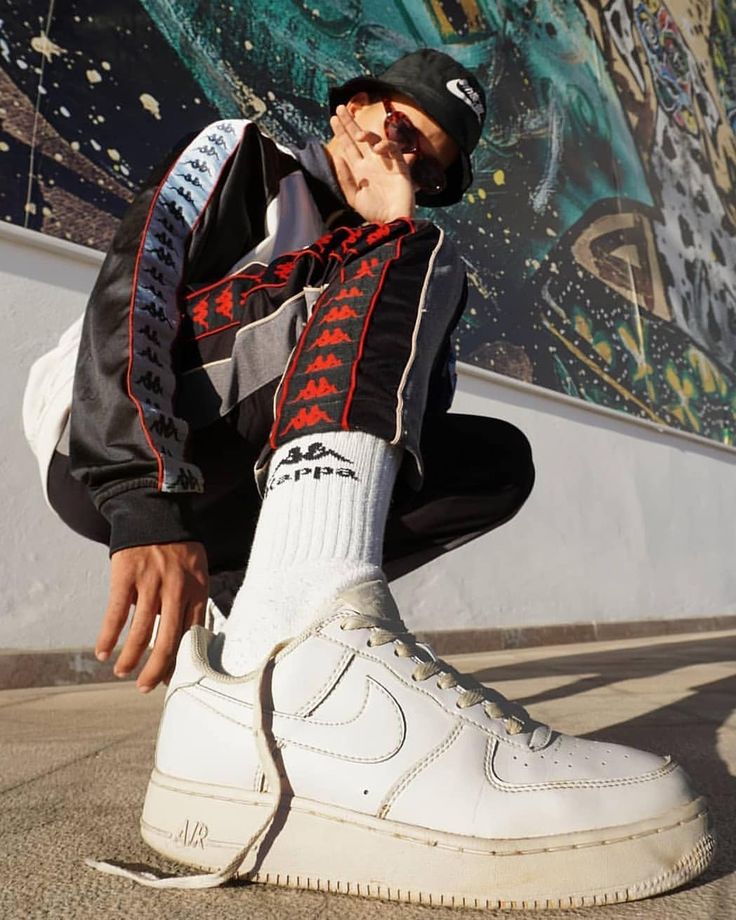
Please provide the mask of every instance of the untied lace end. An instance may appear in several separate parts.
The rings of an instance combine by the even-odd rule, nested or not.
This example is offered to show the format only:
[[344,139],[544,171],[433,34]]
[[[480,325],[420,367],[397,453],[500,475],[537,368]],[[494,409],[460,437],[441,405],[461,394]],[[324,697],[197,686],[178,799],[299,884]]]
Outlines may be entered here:
[[267,816],[259,827],[229,863],[215,872],[188,876],[159,876],[151,871],[130,869],[123,865],[112,862],[95,860],[88,858],[84,860],[86,865],[103,873],[130,879],[141,886],[160,889],[204,889],[220,887],[235,877],[252,850],[269,830],[276,815],[281,799],[281,776],[274,758],[271,746],[264,730],[262,699],[265,674],[278,653],[288,644],[288,640],[278,643],[269,653],[258,673],[254,697],[253,714],[253,726],[262,769],[274,799]]

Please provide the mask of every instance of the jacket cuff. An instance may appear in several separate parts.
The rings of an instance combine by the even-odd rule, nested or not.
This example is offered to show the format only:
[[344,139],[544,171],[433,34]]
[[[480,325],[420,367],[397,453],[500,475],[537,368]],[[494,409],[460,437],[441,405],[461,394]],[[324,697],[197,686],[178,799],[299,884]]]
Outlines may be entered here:
[[199,540],[192,525],[188,495],[163,492],[150,488],[125,490],[104,501],[99,510],[110,524],[111,531],[109,551],[111,555],[119,550],[135,546]]

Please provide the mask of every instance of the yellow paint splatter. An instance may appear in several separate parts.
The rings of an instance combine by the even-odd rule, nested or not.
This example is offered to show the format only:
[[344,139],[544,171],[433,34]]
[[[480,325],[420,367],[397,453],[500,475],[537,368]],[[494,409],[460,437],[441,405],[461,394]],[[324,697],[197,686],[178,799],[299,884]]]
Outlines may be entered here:
[[481,200],[485,200],[487,196],[486,191],[482,187],[477,189],[477,192],[478,196]]
[[579,313],[575,315],[574,323],[575,329],[578,334],[587,341],[591,343],[593,336],[592,328],[588,318]]
[[116,149],[112,148],[108,148],[107,153],[111,160],[118,163],[121,158],[120,153]]
[[144,109],[154,116],[157,120],[161,120],[160,108],[159,101],[151,95],[147,93],[143,93],[138,97]]
[[611,346],[608,342],[602,340],[592,345],[596,351],[603,359],[609,366],[613,360],[613,352]]
[[0,142],[0,152],[6,152],[10,149],[8,144],[5,142]]
[[505,173],[503,169],[499,169],[494,172],[492,177],[494,182],[497,186],[501,186],[505,185],[506,181]]
[[25,206],[24,210],[28,213],[35,215],[37,212],[37,208],[36,204],[32,202],[28,202]]
[[102,77],[98,71],[94,69],[90,69],[86,71],[86,77],[90,84],[96,84],[102,82]]
[[43,31],[39,36],[35,36],[31,39],[30,43],[33,50],[42,55],[48,63],[53,63],[53,55],[59,56],[67,52],[62,48],[49,39]]
[[111,65],[108,61],[105,61],[101,62],[101,67],[106,71],[110,71],[111,69]]

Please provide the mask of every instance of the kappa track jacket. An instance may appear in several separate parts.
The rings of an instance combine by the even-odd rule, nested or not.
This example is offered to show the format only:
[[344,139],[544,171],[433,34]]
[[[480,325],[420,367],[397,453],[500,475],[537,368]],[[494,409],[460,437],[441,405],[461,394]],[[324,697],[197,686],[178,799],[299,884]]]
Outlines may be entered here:
[[[249,121],[223,120],[207,127],[185,145],[146,184],[122,220],[93,289],[84,318],[76,366],[71,417],[70,455],[72,472],[88,486],[96,506],[112,526],[111,550],[126,546],[196,539],[196,526],[189,520],[187,494],[204,490],[201,472],[187,460],[188,425],[176,412],[176,381],[172,363],[181,316],[180,299],[187,291],[218,280],[252,261],[267,263],[279,255],[306,247],[327,231],[330,210],[341,210],[346,222],[360,223],[362,219],[334,197],[327,186],[303,169],[296,154],[268,139]],[[449,409],[454,387],[454,362],[449,335],[430,381],[428,411],[440,412]]]

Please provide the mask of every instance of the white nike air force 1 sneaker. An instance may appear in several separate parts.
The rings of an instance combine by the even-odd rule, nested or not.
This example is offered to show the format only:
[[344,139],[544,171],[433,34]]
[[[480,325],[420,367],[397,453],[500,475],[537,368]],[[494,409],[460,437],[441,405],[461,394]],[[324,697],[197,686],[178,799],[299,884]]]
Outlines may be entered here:
[[183,864],[221,872],[184,880],[202,888],[238,874],[254,881],[433,904],[473,907],[556,907],[589,905],[643,898],[675,887],[702,873],[714,852],[706,805],[671,759],[624,747],[566,736],[534,721],[521,709],[435,658],[406,632],[385,583],[371,582],[343,595],[306,631],[277,650],[261,671],[238,679],[218,673],[208,660],[211,633],[196,626],[184,637],[164,707],[155,761],[141,821],[143,837],[156,851]]

